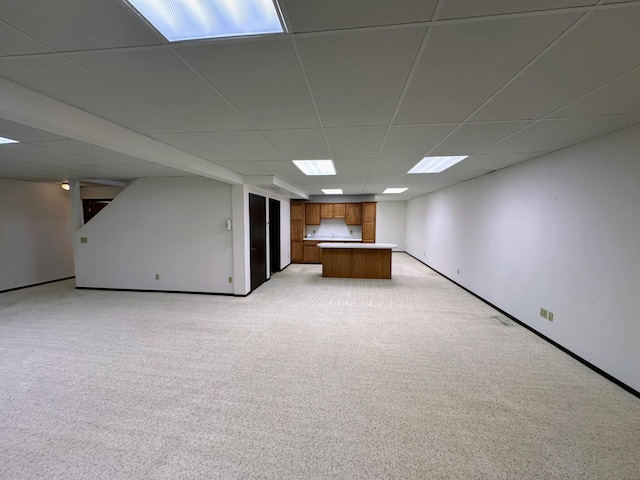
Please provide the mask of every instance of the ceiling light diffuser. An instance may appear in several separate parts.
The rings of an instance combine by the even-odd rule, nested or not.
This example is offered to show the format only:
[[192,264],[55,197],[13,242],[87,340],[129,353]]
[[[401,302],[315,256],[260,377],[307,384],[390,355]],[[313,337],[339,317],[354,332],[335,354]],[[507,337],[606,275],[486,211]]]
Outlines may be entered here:
[[19,143],[17,140],[9,139],[11,138],[0,137],[0,144],[4,144]]
[[383,192],[383,194],[399,194],[404,192],[409,189],[405,187],[399,188],[390,188],[392,187],[385,189]]
[[338,188],[339,189],[321,189],[324,194],[331,195],[339,195],[343,194],[343,190]]
[[125,0],[170,42],[201,39],[279,33],[284,31],[275,0]]
[[449,156],[429,157],[425,157],[408,172],[408,174],[433,173],[438,173],[452,166],[468,157],[468,154],[463,156]]
[[293,160],[293,163],[306,175],[312,176],[329,175],[336,175],[336,172],[334,164],[332,160]]

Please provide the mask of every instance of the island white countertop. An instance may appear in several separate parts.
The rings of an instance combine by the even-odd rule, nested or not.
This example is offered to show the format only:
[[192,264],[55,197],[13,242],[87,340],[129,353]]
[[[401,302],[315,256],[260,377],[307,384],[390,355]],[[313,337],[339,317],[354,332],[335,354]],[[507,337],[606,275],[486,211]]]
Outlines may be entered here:
[[396,247],[396,244],[384,243],[348,243],[332,242],[330,243],[319,243],[317,247],[330,249],[331,248],[337,249],[341,248],[358,249],[392,249]]

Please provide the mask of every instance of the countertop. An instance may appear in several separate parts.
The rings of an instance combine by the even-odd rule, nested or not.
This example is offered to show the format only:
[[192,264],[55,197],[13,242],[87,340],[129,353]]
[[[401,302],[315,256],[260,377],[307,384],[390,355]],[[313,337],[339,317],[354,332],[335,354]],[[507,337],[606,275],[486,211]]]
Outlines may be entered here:
[[360,238],[334,237],[319,236],[312,237],[305,237],[303,241],[310,241],[331,242],[360,242],[363,240]]
[[349,243],[334,242],[330,243],[322,243],[318,244],[318,247],[323,248],[340,248],[363,249],[392,249],[398,246],[396,244],[384,243]]

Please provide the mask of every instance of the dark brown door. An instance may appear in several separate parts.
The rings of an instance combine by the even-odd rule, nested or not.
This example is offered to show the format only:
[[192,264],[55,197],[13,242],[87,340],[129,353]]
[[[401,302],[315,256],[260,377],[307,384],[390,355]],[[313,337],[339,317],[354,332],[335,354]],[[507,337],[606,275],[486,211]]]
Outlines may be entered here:
[[281,228],[280,221],[280,201],[272,199],[269,199],[269,217],[270,261],[270,270],[272,274],[280,271],[281,259],[281,241],[280,232]]
[[267,233],[266,212],[266,198],[258,195],[249,194],[250,237],[250,259],[251,281],[251,290],[254,290],[266,281],[267,276],[266,259],[266,237]]

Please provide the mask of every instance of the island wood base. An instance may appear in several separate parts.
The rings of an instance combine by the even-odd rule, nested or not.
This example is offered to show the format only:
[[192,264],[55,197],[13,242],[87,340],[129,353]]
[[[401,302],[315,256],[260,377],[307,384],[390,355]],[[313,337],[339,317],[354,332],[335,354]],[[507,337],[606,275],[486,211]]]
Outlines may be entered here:
[[391,249],[331,248],[323,248],[321,256],[322,258],[322,277],[350,278],[360,278],[391,279]]

